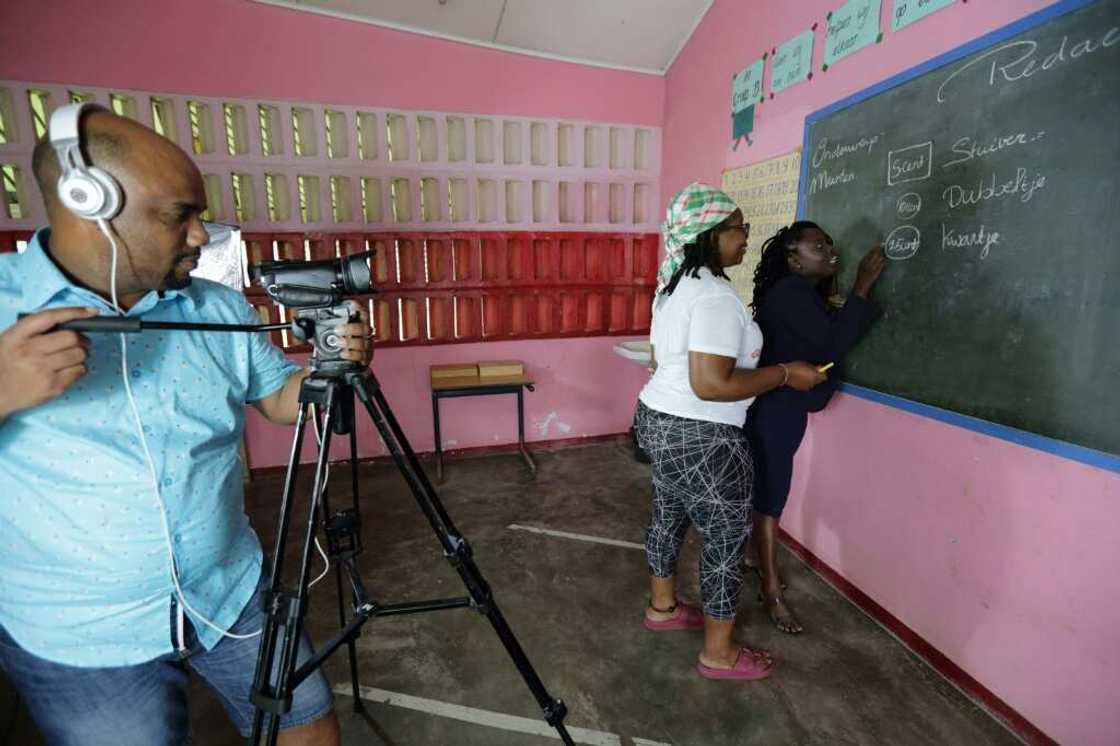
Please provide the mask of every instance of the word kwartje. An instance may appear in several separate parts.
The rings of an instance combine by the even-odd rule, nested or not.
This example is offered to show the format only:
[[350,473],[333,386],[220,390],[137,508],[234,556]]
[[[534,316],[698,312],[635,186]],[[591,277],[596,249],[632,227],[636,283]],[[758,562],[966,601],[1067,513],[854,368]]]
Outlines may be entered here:
[[1001,234],[997,231],[988,230],[985,225],[981,224],[978,230],[964,232],[947,227],[943,222],[941,226],[942,238],[942,249],[980,247],[979,259],[986,259],[992,247],[1000,242]]

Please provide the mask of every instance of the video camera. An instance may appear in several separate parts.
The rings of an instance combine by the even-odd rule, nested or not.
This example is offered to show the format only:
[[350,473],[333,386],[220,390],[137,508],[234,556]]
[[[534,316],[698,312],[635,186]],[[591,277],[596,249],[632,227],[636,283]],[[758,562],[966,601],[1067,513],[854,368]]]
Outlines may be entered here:
[[358,305],[347,297],[373,293],[369,260],[374,253],[367,251],[329,260],[311,261],[270,261],[250,266],[248,270],[250,279],[261,286],[273,301],[294,310],[291,329],[298,339],[309,342],[317,352],[311,361],[311,369],[342,372],[353,369],[355,364],[341,358],[341,339],[335,331],[338,327],[358,319]]
[[[317,352],[309,363],[312,370],[332,374],[351,372],[364,367],[341,358],[342,338],[335,330],[339,327],[359,319],[359,305],[350,296],[374,293],[368,261],[374,254],[368,251],[329,260],[311,261],[272,261],[250,266],[248,270],[252,280],[259,283],[273,301],[294,310],[290,323],[291,330],[298,339],[309,342]],[[138,317],[109,315],[69,321],[61,324],[57,328],[85,332],[137,333],[146,330],[188,330],[214,332],[261,332],[288,328],[288,323],[255,325],[208,323],[148,321]]]
[[374,252],[367,251],[329,260],[313,261],[271,261],[249,266],[250,280],[259,284],[276,303],[292,308],[323,308],[338,304],[347,296],[368,294],[372,292],[370,267],[368,261]]

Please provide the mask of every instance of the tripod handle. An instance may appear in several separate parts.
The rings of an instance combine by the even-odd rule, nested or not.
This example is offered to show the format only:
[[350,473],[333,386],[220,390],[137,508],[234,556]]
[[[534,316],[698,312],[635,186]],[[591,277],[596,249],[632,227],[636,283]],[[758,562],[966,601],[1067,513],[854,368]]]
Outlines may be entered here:
[[[90,318],[71,320],[58,325],[53,329],[60,330],[71,330],[81,332],[100,332],[137,333],[141,331],[142,327],[141,319],[133,317],[113,316],[98,316]],[[21,313],[16,320],[21,319],[31,314]]]
[[[239,324],[145,321],[139,318],[111,315],[68,321],[53,327],[54,330],[72,330],[80,332],[137,333],[147,330],[168,330],[253,333],[286,329],[291,325],[287,323],[263,324]],[[21,319],[31,314],[19,314],[17,318]]]

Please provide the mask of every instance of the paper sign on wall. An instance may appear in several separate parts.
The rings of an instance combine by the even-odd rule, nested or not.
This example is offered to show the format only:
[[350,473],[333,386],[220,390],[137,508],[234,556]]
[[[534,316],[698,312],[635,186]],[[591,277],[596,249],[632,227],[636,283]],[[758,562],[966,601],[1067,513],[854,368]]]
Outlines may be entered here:
[[751,226],[747,252],[742,263],[726,270],[733,286],[745,304],[749,304],[753,295],[753,275],[759,260],[762,243],[780,228],[794,222],[797,206],[801,155],[799,150],[785,155],[723,172],[722,189],[733,199],[743,212],[744,218]]
[[952,4],[956,0],[894,0],[892,11],[892,31],[896,31],[926,16],[935,11]]
[[762,100],[762,83],[764,58],[761,58],[733,77],[731,108],[733,149],[737,147],[740,139],[746,138],[753,129],[754,117],[754,106]]
[[776,93],[807,79],[810,74],[814,34],[812,29],[808,29],[790,39],[777,48],[772,65],[771,92]]
[[764,60],[760,58],[751,65],[734,76],[733,82],[731,110],[733,115],[759,102],[762,97],[762,84]]
[[[754,106],[750,106],[732,115],[732,133],[733,149],[737,149],[739,140],[747,137],[753,129],[754,119]],[[748,144],[750,144],[749,137]]]
[[824,57],[825,69],[849,54],[877,41],[880,37],[879,28],[881,0],[849,0],[844,5],[829,15]]

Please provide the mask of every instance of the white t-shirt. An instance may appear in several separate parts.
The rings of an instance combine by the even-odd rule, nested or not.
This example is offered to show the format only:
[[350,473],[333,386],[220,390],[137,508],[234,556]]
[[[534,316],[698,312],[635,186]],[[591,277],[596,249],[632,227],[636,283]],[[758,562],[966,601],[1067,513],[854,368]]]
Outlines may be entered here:
[[695,395],[689,380],[689,350],[736,358],[736,368],[755,369],[763,346],[762,333],[727,280],[715,277],[707,268],[701,268],[697,278],[684,274],[671,295],[660,298],[654,312],[650,335],[657,367],[654,375],[638,397],[649,408],[680,417],[742,426],[753,398],[732,402],[705,401]]

